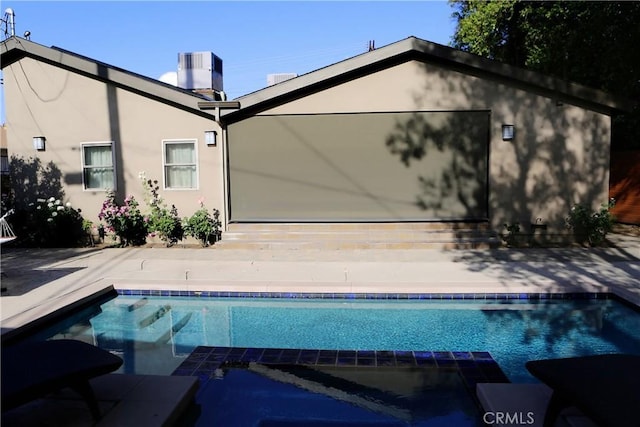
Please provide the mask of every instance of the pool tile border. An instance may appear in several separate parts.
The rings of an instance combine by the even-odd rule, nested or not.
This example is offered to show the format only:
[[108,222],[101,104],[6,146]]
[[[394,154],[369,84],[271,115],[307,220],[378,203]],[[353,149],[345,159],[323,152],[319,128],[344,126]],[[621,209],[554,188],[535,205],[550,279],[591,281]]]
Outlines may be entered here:
[[173,372],[174,376],[198,376],[202,384],[221,375],[220,369],[227,367],[242,366],[252,362],[268,365],[291,365],[375,368],[376,367],[402,367],[450,369],[457,369],[467,389],[474,392],[477,383],[497,382],[502,383],[510,382],[498,364],[489,352],[477,351],[470,352],[430,351],[384,351],[362,350],[328,350],[220,347],[197,346],[191,353]]
[[355,299],[378,300],[513,300],[564,300],[587,299],[615,299],[620,298],[609,292],[595,292],[549,293],[542,292],[536,293],[316,293],[294,292],[250,292],[216,291],[170,290],[142,290],[118,289],[117,294],[127,296],[189,297],[204,298],[259,298],[282,299],[327,299],[348,300]]

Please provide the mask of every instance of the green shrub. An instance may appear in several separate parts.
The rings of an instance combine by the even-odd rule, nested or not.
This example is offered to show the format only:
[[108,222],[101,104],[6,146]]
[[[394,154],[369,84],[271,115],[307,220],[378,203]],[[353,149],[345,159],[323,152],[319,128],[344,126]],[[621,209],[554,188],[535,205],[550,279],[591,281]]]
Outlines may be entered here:
[[607,233],[611,231],[615,222],[615,218],[610,211],[615,205],[615,199],[610,199],[608,204],[602,204],[600,210],[596,212],[582,205],[578,204],[573,206],[566,220],[568,226],[573,232],[577,242],[583,244],[588,243],[593,246],[601,244],[605,239]]
[[148,218],[148,231],[151,233],[157,233],[161,240],[165,242],[167,246],[172,246],[184,238],[184,231],[180,217],[178,215],[177,208],[173,204],[169,210],[166,204],[159,194],[159,186],[157,180],[146,179],[144,173],[140,173],[140,177],[142,181],[146,196],[145,200],[151,211]]
[[182,222],[178,215],[177,208],[173,204],[170,210],[164,208],[160,209],[156,212],[152,212],[149,218],[149,223],[150,231],[158,233],[159,237],[169,246],[172,246],[184,238],[184,230],[182,226]]
[[507,230],[507,234],[502,237],[506,244],[511,247],[518,246],[518,237],[520,234],[520,224],[517,222],[513,223],[504,223],[504,228]]
[[183,223],[184,230],[186,234],[195,238],[205,247],[220,239],[221,232],[221,222],[219,219],[220,214],[219,210],[215,209],[212,210],[213,215],[211,215],[201,202],[201,208],[188,218],[184,218]]
[[70,203],[64,203],[59,199],[51,197],[47,199],[40,198],[34,203],[29,203],[26,208],[17,210],[7,219],[13,228],[16,235],[15,245],[26,247],[39,247],[43,248],[64,247],[76,247],[83,246],[86,242],[83,221],[80,211],[72,208]]

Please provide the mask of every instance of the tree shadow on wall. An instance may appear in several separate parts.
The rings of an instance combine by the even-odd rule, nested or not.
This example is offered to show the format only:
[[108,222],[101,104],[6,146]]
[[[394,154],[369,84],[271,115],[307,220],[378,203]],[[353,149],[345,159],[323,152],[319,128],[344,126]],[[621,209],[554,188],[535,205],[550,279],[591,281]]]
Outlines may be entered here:
[[[392,155],[397,155],[402,163],[408,168],[428,157],[437,157],[437,161],[420,167],[425,171],[417,177],[421,193],[415,195],[415,203],[422,211],[431,211],[436,217],[441,216],[447,219],[486,219],[488,214],[486,193],[487,175],[487,144],[489,119],[487,112],[461,112],[457,113],[445,112],[421,113],[416,111],[404,122],[396,122],[394,129],[386,138],[386,145]],[[439,119],[446,118],[443,123]]]
[[38,158],[24,158],[15,156],[11,156],[9,166],[9,178],[11,185],[10,206],[17,210],[25,210],[39,198],[43,199],[47,199],[51,197],[62,200],[65,194],[62,185],[62,171],[52,162],[43,165],[42,161]]
[[[59,168],[52,162],[43,165],[39,158],[30,158],[26,159],[12,156],[9,162],[11,190],[7,208],[15,210],[7,219],[17,238],[7,244],[11,246],[26,247],[76,247],[84,244],[85,234],[82,217],[78,211],[64,208],[64,192],[62,188],[62,174]],[[46,199],[56,203],[47,203]]]
[[[478,207],[484,207],[492,227],[499,228],[505,223],[519,223],[527,230],[537,218],[557,230],[562,230],[572,205],[580,203],[590,206],[607,202],[607,196],[601,194],[608,185],[609,163],[609,129],[591,114],[549,97],[532,95],[521,87],[508,87],[490,75],[478,75],[481,79],[423,63],[424,85],[414,93],[415,112],[408,119],[397,122],[385,140],[389,152],[407,167],[435,153],[449,152],[444,165],[437,165],[438,176],[419,176],[420,193],[415,196],[416,204],[423,209],[438,208],[455,202],[464,210],[462,218],[478,218]],[[513,141],[504,141],[492,134],[499,131],[500,123],[514,124],[516,131]],[[449,112],[444,120],[433,122],[426,119],[428,112]]]
[[[576,203],[592,206],[606,202],[609,172],[609,132],[605,122],[592,113],[549,97],[531,97],[522,87],[510,88],[486,74],[480,79],[466,78],[455,72],[423,64],[424,84],[414,95],[415,111],[451,111],[459,109],[490,112],[491,118],[488,136],[467,138],[463,135],[481,134],[460,114],[453,114],[435,125],[424,119],[424,114],[416,113],[406,120],[397,122],[386,138],[387,149],[403,164],[407,166],[443,151],[451,151],[446,164],[438,166],[438,176],[419,176],[420,192],[414,199],[422,209],[442,208],[454,199],[465,209],[464,216],[474,218],[485,189],[472,185],[486,173],[482,166],[488,162],[486,203],[491,226],[498,232],[503,223],[520,223],[526,233],[538,217],[553,230],[562,231],[571,208]],[[584,291],[580,284],[640,287],[637,258],[622,248],[603,250],[584,248],[545,250],[531,248],[522,250],[508,249],[462,251],[453,254],[452,260],[470,271],[478,273],[480,279],[505,284],[505,289],[518,284],[533,293],[548,292]],[[564,323],[562,316],[541,311],[526,320],[535,329],[552,323],[555,335],[546,336],[549,346],[571,333],[584,320],[577,317],[573,323]],[[516,134],[511,142],[494,135],[504,123],[515,124]],[[491,140],[489,154],[486,160],[478,146]],[[522,338],[524,344],[531,341],[532,328]],[[506,317],[522,316],[526,313],[505,313]]]

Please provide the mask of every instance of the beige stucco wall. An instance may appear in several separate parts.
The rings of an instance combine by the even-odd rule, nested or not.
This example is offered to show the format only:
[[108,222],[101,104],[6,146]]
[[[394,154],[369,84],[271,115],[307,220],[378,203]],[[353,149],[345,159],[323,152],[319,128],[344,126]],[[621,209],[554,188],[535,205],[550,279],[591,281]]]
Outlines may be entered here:
[[[415,61],[411,61],[347,82],[268,110],[260,114],[294,114],[408,111],[491,110],[489,169],[489,215],[493,228],[500,230],[505,222],[527,224],[539,217],[553,229],[562,230],[571,205],[580,202],[596,207],[607,201],[609,176],[610,116],[571,105],[558,103],[555,99],[537,95],[502,83],[468,75]],[[501,128],[502,123],[515,125],[516,133],[514,141],[502,141]],[[416,123],[407,123],[405,131],[419,135],[419,129],[411,128]]]
[[[117,190],[120,196],[134,195],[145,209],[142,185],[138,176],[143,170],[148,177],[163,182],[162,139],[197,139],[199,189],[193,190],[161,190],[160,194],[168,204],[175,204],[180,216],[188,216],[199,208],[198,199],[204,197],[207,208],[218,208],[224,214],[222,145],[220,141],[221,131],[213,120],[162,103],[81,75],[30,59],[24,59],[3,69],[8,134],[11,155],[25,158],[38,157],[44,165],[52,162],[61,172],[65,199],[77,208],[81,208],[84,217],[95,222],[105,195],[103,191],[87,191],[82,188],[82,173],[81,144],[88,142],[114,141],[117,146],[116,173],[119,177]],[[218,145],[206,146],[203,133],[208,130],[218,130]],[[37,152],[33,147],[32,138],[39,135],[46,136],[46,152]]]

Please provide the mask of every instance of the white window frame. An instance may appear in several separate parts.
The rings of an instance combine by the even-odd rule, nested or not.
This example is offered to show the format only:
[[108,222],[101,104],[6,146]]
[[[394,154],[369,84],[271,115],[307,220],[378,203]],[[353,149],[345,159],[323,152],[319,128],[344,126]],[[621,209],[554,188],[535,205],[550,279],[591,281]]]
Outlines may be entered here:
[[[184,138],[180,139],[162,139],[162,159],[163,189],[169,191],[191,191],[199,189],[199,163],[198,142],[198,138]],[[195,166],[195,187],[167,187],[167,179],[166,172],[167,166],[174,166],[166,164],[166,146],[173,144],[183,144],[186,143],[192,143],[194,147],[194,163],[184,164],[179,165],[191,165]],[[174,165],[178,167],[178,164]]]
[[[82,175],[82,179],[83,191],[89,191],[93,192],[100,191],[106,192],[110,190],[117,191],[117,182],[115,154],[115,141],[99,141],[97,142],[89,142],[81,143],[81,153]],[[113,176],[113,184],[112,188],[87,188],[87,184],[85,181],[85,169],[93,167],[85,165],[85,147],[91,147],[94,146],[107,146],[111,147],[112,162]]]

